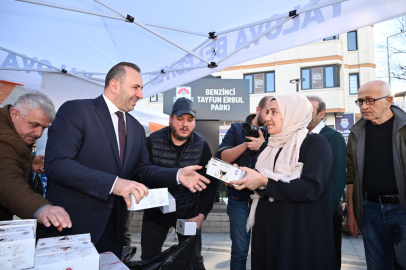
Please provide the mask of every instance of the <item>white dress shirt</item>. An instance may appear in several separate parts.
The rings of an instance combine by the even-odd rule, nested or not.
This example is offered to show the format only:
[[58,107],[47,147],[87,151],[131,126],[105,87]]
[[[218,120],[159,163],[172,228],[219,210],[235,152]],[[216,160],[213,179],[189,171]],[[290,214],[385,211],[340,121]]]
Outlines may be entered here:
[[[103,97],[107,105],[113,124],[114,129],[115,131],[117,142],[119,153],[120,155],[120,149],[119,145],[120,145],[119,141],[118,128],[118,117],[116,114],[117,111],[120,111],[114,103],[111,101],[103,94]],[[179,185],[180,183],[178,179],[179,173],[180,170],[178,170],[176,177],[177,184]],[[117,176],[115,181],[114,182],[110,192],[110,194],[112,193],[114,186],[117,180],[118,176]],[[126,124],[126,121],[125,112],[122,111],[120,112],[123,112],[124,118],[123,116],[125,124]]]
[[[115,131],[117,142],[119,153],[120,155],[120,147],[118,131],[118,117],[116,114],[117,111],[120,111],[115,104],[111,101],[103,94],[103,97],[106,103],[112,120],[114,129]],[[122,112],[124,117],[123,117],[125,125],[126,128],[126,113],[122,111],[120,112]]]
[[[107,105],[112,121],[116,136],[119,154],[120,156],[120,147],[118,131],[118,117],[116,114],[117,111],[120,111],[115,104],[111,101],[103,94],[103,97]],[[117,176],[110,191],[110,195],[112,192],[114,187],[117,180],[118,176]],[[123,116],[125,125],[126,123],[126,116],[125,112],[122,111],[120,112],[123,112],[124,118]]]
[[325,125],[323,121],[321,121],[313,130],[308,133],[319,134],[321,130],[325,127]]

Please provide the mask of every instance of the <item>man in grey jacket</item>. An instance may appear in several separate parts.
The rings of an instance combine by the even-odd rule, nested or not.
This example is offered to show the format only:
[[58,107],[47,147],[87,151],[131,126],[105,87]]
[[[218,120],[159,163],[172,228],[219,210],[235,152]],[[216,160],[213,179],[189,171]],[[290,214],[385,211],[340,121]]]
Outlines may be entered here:
[[401,241],[406,228],[406,192],[405,188],[406,176],[406,114],[399,108],[391,105],[393,100],[390,87],[386,82],[376,80],[366,83],[360,87],[356,103],[359,107],[363,118],[352,127],[347,146],[347,164],[348,206],[347,225],[353,237],[358,237],[358,228],[362,228],[366,259],[368,269],[395,269],[394,245]]

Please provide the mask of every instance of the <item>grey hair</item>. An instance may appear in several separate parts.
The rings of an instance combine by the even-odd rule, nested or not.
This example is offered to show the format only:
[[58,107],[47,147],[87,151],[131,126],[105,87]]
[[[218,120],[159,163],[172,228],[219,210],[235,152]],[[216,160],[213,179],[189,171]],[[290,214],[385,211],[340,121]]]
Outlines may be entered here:
[[360,87],[359,92],[362,88],[363,91],[366,87],[367,90],[369,87],[379,87],[379,89],[382,95],[385,96],[391,96],[393,97],[391,89],[391,87],[387,82],[380,80],[375,80],[367,82]]
[[20,96],[16,101],[12,107],[13,108],[17,109],[20,113],[22,117],[26,116],[30,112],[35,109],[42,109],[48,119],[52,121],[55,117],[56,113],[55,108],[53,103],[45,94],[38,92],[33,92],[31,93],[27,93]]
[[385,81],[381,81],[381,90],[383,95],[392,96],[391,86],[386,82]]
[[309,101],[314,101],[318,102],[317,114],[324,110],[325,112],[326,108],[326,104],[325,103],[320,97],[316,96],[305,96],[307,97]]

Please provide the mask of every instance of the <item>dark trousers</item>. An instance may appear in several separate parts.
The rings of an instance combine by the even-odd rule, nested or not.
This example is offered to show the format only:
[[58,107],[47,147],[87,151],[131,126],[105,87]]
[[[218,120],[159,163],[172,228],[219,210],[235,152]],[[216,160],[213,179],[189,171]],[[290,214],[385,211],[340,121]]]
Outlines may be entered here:
[[333,227],[334,239],[335,249],[336,255],[337,269],[341,269],[341,256],[342,240],[342,236],[341,232],[342,226],[342,211],[336,211],[333,215]]
[[124,246],[126,246],[130,247],[131,245],[132,236],[131,233],[131,223],[134,212],[135,211],[126,211],[124,214]]
[[101,238],[95,246],[95,247],[99,253],[103,253],[109,251],[113,252],[118,258],[121,258],[121,255],[123,246],[124,245],[120,244],[118,233],[118,226],[117,211],[113,210],[110,217],[105,229]]
[[[167,236],[170,227],[162,226],[144,214],[143,217],[142,229],[141,238],[141,260],[146,261],[151,259],[158,255],[162,252],[162,248]],[[186,236],[179,234],[177,234],[179,240],[179,244],[186,240],[190,236]],[[199,243],[201,243],[201,230],[197,230],[196,237],[199,237],[200,239]],[[203,263],[203,258],[201,258],[201,264],[196,268],[201,269],[205,269]],[[201,255],[201,247],[197,250]]]

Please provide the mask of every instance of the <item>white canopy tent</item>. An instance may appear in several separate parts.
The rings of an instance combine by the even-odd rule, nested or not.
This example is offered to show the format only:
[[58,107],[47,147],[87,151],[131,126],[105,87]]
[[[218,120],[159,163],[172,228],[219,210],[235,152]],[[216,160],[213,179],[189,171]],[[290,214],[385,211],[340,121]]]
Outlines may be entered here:
[[406,14],[406,0],[292,0],[278,1],[274,0],[234,1],[230,0],[218,1],[156,1],[70,0],[66,6],[66,1],[54,0],[47,2],[40,0],[0,0],[0,79],[4,79],[38,88],[41,84],[41,70],[63,72],[103,86],[104,76],[111,66],[121,61],[133,62],[141,66],[144,83],[144,96],[147,97],[184,84],[228,67],[276,52],[400,16]]

